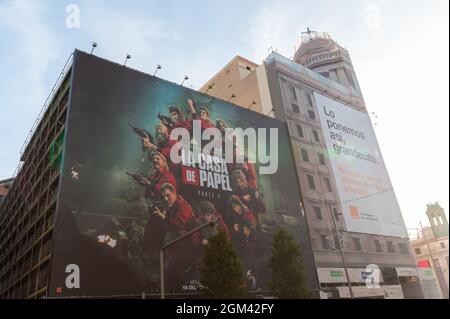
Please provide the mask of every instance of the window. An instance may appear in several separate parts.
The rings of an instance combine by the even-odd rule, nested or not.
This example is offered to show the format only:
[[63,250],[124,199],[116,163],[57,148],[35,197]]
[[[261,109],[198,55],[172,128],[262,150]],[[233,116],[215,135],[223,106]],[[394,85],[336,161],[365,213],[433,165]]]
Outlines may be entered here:
[[349,70],[345,69],[344,68],[344,73],[351,87],[356,88],[355,85],[355,84],[353,80],[352,74]]
[[320,164],[325,166],[326,164],[324,155],[322,153],[318,153],[318,157],[319,161]]
[[416,255],[420,255],[421,253],[421,249],[419,248],[415,248],[415,253]]
[[319,143],[320,141],[319,135],[318,131],[313,129],[312,131],[313,133],[314,140]]
[[374,242],[375,244],[376,252],[382,252],[382,246],[380,240],[375,240]]
[[446,247],[444,242],[440,242],[440,245],[442,249],[445,249]]
[[302,126],[297,124],[297,129],[299,137],[304,138],[304,134]]
[[308,115],[311,120],[315,120],[316,118],[315,112],[312,110],[308,110]]
[[295,87],[291,85],[289,87],[289,91],[291,100],[297,100],[297,96]]
[[309,106],[313,106],[312,98],[311,97],[310,93],[306,92],[304,93],[305,99],[305,105]]
[[292,111],[297,114],[301,112],[300,111],[299,107],[296,103],[292,103]]
[[303,149],[301,149],[302,159],[305,162],[309,162],[309,156],[307,150]]
[[334,236],[334,241],[335,249],[340,249],[340,241],[338,236]]
[[313,190],[315,190],[316,189],[313,176],[309,174],[306,174],[308,182],[309,188]]
[[385,285],[399,285],[399,278],[397,275],[396,269],[394,268],[384,268],[384,267],[380,269],[380,272],[381,274]]
[[398,249],[400,252],[400,254],[404,254],[405,255],[409,254],[409,252],[408,245],[404,243],[399,243],[398,245]]
[[327,249],[331,248],[329,246],[329,241],[326,235],[321,235],[321,237],[322,245],[323,249]]
[[323,218],[320,207],[314,206],[314,210],[316,217],[318,220],[322,220]]
[[361,239],[359,238],[353,238],[354,246],[355,244],[355,249],[356,251],[360,251],[362,250]]
[[387,246],[387,251],[390,253],[395,253],[395,251],[394,246],[392,241],[388,241],[386,242]]
[[329,178],[325,177],[323,179],[325,183],[326,190],[329,192],[332,192],[332,188],[331,183]]

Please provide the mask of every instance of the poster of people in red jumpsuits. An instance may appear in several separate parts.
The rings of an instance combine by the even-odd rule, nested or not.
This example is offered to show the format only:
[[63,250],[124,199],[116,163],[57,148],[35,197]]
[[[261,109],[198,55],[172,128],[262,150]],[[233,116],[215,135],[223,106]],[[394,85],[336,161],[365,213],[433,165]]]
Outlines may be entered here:
[[[158,296],[160,291],[160,249],[165,244],[208,222],[215,221],[216,227],[205,228],[165,251],[165,288],[168,296],[187,296],[201,293],[198,265],[208,241],[219,229],[225,232],[240,258],[249,291],[263,293],[268,290],[268,263],[271,253],[271,241],[274,233],[280,226],[291,232],[301,245],[309,282],[314,286],[314,263],[305,219],[301,212],[301,195],[297,180],[295,165],[285,123],[167,81],[76,51],[72,72],[71,91],[65,135],[61,185],[58,200],[49,295],[58,297],[83,296]],[[75,271],[79,281],[70,280]]]

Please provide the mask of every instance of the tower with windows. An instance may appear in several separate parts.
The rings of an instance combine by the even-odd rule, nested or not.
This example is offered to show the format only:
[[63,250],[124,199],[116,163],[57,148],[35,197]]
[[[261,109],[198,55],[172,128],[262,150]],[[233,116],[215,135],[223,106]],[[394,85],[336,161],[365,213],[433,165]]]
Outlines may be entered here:
[[447,218],[442,207],[437,203],[428,204],[426,213],[428,217],[433,233],[436,238],[442,237],[449,236],[449,226]]
[[309,30],[301,39],[301,44],[294,56],[294,62],[302,65],[348,88],[358,95],[362,94],[357,79],[350,56],[348,51],[331,38],[328,33],[313,31]]

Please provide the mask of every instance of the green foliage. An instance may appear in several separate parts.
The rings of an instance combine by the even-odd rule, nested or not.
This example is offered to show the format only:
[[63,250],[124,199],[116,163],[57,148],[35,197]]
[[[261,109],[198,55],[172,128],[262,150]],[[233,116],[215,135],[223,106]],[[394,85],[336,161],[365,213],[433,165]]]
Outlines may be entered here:
[[272,246],[272,256],[269,262],[269,267],[271,271],[271,279],[269,285],[272,292],[276,297],[284,299],[304,299],[310,297],[310,293],[307,287],[305,273],[300,246],[295,240],[293,236],[284,229],[279,229],[274,236]]
[[209,238],[208,243],[204,248],[204,254],[200,263],[200,281],[204,286],[204,292],[208,298],[225,299],[244,298],[246,295],[246,288],[241,264],[236,252],[224,232],[220,231],[216,235]]

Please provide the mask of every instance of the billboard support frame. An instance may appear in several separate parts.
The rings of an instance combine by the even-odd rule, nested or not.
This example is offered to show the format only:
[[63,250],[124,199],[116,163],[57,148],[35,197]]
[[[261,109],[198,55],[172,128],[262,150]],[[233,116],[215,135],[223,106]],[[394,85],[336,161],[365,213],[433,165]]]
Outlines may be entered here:
[[165,299],[164,266],[164,251],[170,247],[174,246],[174,245],[195,233],[200,231],[207,227],[212,227],[216,225],[216,221],[210,221],[212,222],[205,223],[195,228],[183,235],[166,244],[161,247],[160,252],[160,285],[161,285],[160,289],[160,293],[161,299]]

